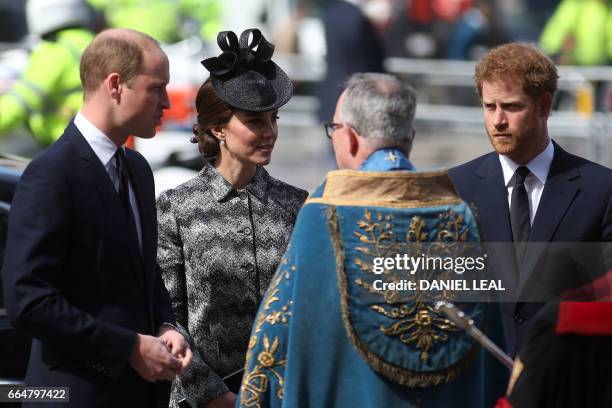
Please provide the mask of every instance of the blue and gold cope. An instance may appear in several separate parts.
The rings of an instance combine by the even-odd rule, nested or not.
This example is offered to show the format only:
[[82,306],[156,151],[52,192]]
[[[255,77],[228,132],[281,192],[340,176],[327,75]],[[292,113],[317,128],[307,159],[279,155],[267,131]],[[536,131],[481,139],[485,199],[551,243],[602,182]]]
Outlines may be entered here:
[[[374,257],[387,257],[421,250],[420,244],[443,242],[450,244],[479,241],[479,235],[475,220],[468,206],[458,198],[446,172],[416,172],[404,154],[397,149],[382,149],[371,155],[358,171],[341,170],[328,173],[327,179],[309,198],[301,210],[288,248],[259,309],[249,343],[243,380],[237,407],[375,407],[392,406],[437,407],[491,407],[504,390],[508,373],[502,365],[494,361],[463,332],[434,310],[432,302],[443,299],[450,300],[447,292],[375,290],[373,282],[378,279],[395,283],[406,276],[387,270],[382,274],[374,274],[372,269]],[[501,329],[484,324],[491,317],[488,305],[481,303],[463,303],[461,307],[484,331],[495,329],[501,339]]]

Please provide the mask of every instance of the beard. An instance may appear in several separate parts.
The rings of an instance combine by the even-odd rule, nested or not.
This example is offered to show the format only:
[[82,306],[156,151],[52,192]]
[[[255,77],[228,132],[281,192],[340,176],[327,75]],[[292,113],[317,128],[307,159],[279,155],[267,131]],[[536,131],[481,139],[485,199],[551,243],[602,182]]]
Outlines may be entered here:
[[520,144],[519,142],[520,136],[513,132],[501,132],[494,130],[493,132],[487,131],[490,142],[492,146],[497,153],[502,155],[506,155],[514,153],[517,151]]
[[487,133],[491,144],[496,152],[501,155],[507,156],[515,162],[519,164],[525,164],[531,160],[545,148],[548,140],[548,138],[545,134],[541,134],[537,126],[531,126],[525,129],[520,132],[509,130],[500,131],[496,129],[491,130],[487,129]]

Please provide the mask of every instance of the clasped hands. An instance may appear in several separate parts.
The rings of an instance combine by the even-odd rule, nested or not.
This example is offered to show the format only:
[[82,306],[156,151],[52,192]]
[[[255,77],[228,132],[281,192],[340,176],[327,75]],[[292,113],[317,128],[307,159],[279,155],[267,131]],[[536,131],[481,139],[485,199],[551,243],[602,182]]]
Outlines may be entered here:
[[153,382],[157,380],[174,380],[176,376],[182,373],[190,363],[192,358],[192,353],[187,341],[177,330],[170,326],[163,326],[160,331],[158,337],[148,335],[138,334],[138,339],[130,357],[129,362],[133,369],[143,378],[148,381]]

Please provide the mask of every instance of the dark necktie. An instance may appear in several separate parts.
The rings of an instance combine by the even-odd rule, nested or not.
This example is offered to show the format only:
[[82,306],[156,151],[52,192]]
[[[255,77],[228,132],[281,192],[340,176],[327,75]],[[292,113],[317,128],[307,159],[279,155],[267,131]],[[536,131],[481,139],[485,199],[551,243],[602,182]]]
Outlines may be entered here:
[[515,245],[516,256],[519,266],[522,261],[531,230],[530,221],[529,202],[526,188],[524,183],[526,178],[530,172],[528,168],[524,166],[519,166],[514,175],[514,183],[511,200],[511,207],[510,211],[512,232]]
[[118,192],[120,199],[129,218],[131,212],[129,196],[129,176],[126,158],[123,149],[119,148],[115,155],[115,162],[119,179],[119,187]]

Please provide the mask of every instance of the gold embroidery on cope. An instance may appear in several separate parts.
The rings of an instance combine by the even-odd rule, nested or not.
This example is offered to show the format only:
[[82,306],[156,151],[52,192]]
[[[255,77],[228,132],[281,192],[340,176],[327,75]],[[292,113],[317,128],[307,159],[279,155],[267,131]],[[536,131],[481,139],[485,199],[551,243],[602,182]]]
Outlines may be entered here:
[[[423,218],[417,215],[412,217],[407,233],[401,237],[396,233],[392,214],[373,213],[366,208],[362,219],[357,222],[357,230],[352,233],[364,244],[355,248],[360,255],[353,262],[363,273],[363,279],[359,278],[355,280],[356,284],[368,292],[380,298],[380,302],[371,306],[373,311],[394,320],[392,324],[386,326],[382,325],[379,329],[385,336],[396,337],[401,343],[418,349],[420,361],[427,362],[432,348],[447,341],[449,333],[460,331],[454,324],[434,310],[431,302],[438,300],[453,300],[449,291],[431,292],[417,290],[408,292],[393,290],[382,291],[374,288],[373,281],[384,276],[388,282],[399,283],[403,277],[386,269],[382,275],[375,275],[372,269],[373,257],[386,257],[402,253],[418,256],[423,253],[450,256],[457,255],[458,248],[456,242],[465,242],[470,231],[466,228],[462,233],[465,221],[462,216],[450,210],[441,213],[436,221],[436,235],[430,243],[430,232]],[[361,355],[373,369],[403,385],[424,387],[444,383],[452,380],[467,367],[477,351],[476,347],[461,361],[443,370],[425,373],[415,372],[391,364],[381,359],[364,344],[354,331],[349,312],[346,275],[344,270],[345,256],[339,229],[338,217],[334,206],[329,206],[327,211],[328,223],[336,257],[338,281],[340,287],[343,319],[347,333]],[[434,274],[439,280],[449,276],[452,271],[448,270],[417,271],[424,278],[431,278]]]
[[[381,291],[385,304],[392,305],[401,302],[417,302],[411,305],[404,303],[398,308],[379,304],[371,306],[372,310],[397,321],[387,327],[381,326],[380,331],[389,336],[398,337],[401,342],[408,345],[414,344],[420,353],[419,357],[424,363],[429,361],[429,352],[435,344],[448,341],[448,332],[459,331],[449,320],[437,314],[432,306],[424,301],[440,300],[431,298],[431,294],[423,291],[414,291],[408,296],[401,296],[399,291]],[[363,272],[370,272],[373,257],[384,257],[402,253],[419,256],[424,249],[419,243],[428,242],[429,232],[425,221],[418,215],[413,216],[404,239],[398,239],[393,227],[393,216],[390,214],[384,215],[378,212],[374,220],[371,212],[365,208],[363,219],[357,222],[358,230],[353,233],[367,246],[355,249],[369,259],[356,258],[355,263]],[[464,222],[463,217],[447,210],[439,215],[436,240],[444,243],[465,241],[469,230],[459,234]],[[390,282],[399,283],[403,277],[388,272]],[[357,284],[370,289],[371,284],[358,279]],[[431,271],[439,276],[448,275],[450,271],[437,271]],[[445,300],[451,300],[446,290],[441,297]],[[439,246],[434,243],[428,250],[440,250]],[[446,244],[443,249],[448,250]]]
[[[276,378],[278,382],[277,398],[284,399],[284,379],[282,371],[286,363],[286,355],[282,356],[277,355],[279,347],[279,337],[275,336],[271,343],[267,334],[263,332],[263,339],[261,338],[262,326],[266,323],[270,325],[282,324],[287,325],[291,314],[290,308],[292,304],[291,299],[283,306],[276,304],[280,300],[278,296],[280,284],[284,281],[288,281],[295,270],[295,266],[288,267],[288,260],[283,256],[277,273],[274,277],[268,290],[262,302],[264,313],[260,313],[255,324],[255,333],[250,339],[247,351],[245,373],[241,387],[240,406],[258,408],[262,406],[262,396],[268,389],[272,377]],[[264,350],[257,353],[256,364],[249,370],[248,364],[260,339]]]

